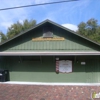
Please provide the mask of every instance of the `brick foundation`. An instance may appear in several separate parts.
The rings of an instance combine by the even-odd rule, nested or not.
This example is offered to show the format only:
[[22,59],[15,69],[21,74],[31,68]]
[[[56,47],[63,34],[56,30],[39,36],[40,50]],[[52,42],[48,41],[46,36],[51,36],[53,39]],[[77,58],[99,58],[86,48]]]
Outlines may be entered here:
[[[96,93],[100,92],[100,86],[52,86],[36,85],[23,85],[7,84],[0,84],[0,100],[92,100],[91,97],[91,93],[96,92],[98,92]],[[100,99],[96,99],[99,100],[100,100]],[[95,98],[94,100],[96,100]]]

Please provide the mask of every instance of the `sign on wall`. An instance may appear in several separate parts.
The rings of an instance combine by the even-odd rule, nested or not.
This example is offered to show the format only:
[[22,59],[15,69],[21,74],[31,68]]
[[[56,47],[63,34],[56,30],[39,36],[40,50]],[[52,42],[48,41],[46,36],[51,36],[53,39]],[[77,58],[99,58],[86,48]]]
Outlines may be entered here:
[[39,37],[41,38],[33,38],[32,41],[64,41],[65,39],[66,38],[60,37],[49,38],[45,38]]
[[70,60],[59,60],[61,61],[56,61],[56,72],[67,73],[72,72],[72,61]]

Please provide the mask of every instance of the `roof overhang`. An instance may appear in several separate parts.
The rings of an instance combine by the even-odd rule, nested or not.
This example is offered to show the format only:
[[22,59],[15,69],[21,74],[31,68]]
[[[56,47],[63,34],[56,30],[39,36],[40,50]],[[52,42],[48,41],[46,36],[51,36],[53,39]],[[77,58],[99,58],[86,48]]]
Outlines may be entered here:
[[0,52],[0,56],[88,56],[91,55],[89,56],[95,55],[100,56],[100,52]]

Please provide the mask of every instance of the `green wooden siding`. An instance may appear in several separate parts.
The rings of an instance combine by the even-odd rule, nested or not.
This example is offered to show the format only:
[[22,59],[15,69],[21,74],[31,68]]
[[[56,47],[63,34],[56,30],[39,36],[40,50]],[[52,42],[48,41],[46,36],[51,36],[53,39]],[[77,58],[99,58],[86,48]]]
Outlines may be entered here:
[[[38,57],[34,56],[32,57],[4,57],[4,61],[6,61],[0,67],[11,70],[10,71],[10,81],[22,81],[39,82],[74,82],[72,83],[77,82],[82,83],[80,82],[88,83],[92,83],[94,82],[99,83],[100,81],[100,58],[98,57],[92,56],[94,57],[89,56],[85,56],[81,57],[80,56],[76,57],[67,56],[61,57],[61,56],[58,58],[63,59],[71,59],[73,62],[73,71],[72,73],[64,74],[62,73],[56,74],[55,69],[55,57],[51,56],[47,57],[46,56],[42,57]],[[81,65],[80,63],[81,61],[85,61],[86,63],[86,65]],[[26,58],[28,59],[23,59]],[[20,63],[19,61],[20,59]],[[77,62],[78,60],[78,64]],[[31,59],[32,58],[34,59]]]
[[8,42],[1,46],[0,51],[98,51],[100,50],[100,46],[97,45],[87,40],[76,35],[64,30],[54,26],[51,27],[53,27],[53,31],[54,37],[63,37],[66,39],[63,41],[32,41],[33,37],[34,38],[42,37],[43,35],[43,27],[38,28],[34,30],[32,30],[25,34],[13,40]]
[[7,50],[7,51],[11,50],[11,51],[15,50],[13,51],[18,50],[35,50],[33,51],[40,50],[59,50],[66,51],[64,50],[71,51],[76,51],[74,50],[78,51],[82,50],[80,51],[93,51],[93,49],[89,47],[82,45],[78,43],[75,43],[69,40],[61,41],[44,41],[38,42],[40,41],[33,41],[31,40],[26,43],[21,44],[13,47]]

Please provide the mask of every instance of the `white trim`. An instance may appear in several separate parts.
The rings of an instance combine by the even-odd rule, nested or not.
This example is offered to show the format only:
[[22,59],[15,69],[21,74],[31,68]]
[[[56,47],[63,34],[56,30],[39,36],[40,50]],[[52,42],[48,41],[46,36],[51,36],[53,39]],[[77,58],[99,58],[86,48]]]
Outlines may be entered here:
[[58,55],[61,56],[68,56],[79,55],[77,56],[84,55],[100,55],[100,52],[0,52],[0,56],[45,56],[43,55],[48,56],[53,56],[51,55],[58,56]]
[[0,84],[13,84],[26,85],[44,85],[49,86],[47,85],[54,86],[58,86],[56,85],[61,86],[100,86],[100,83],[53,83],[39,82],[21,82],[13,81],[10,81],[6,82],[0,82]]

